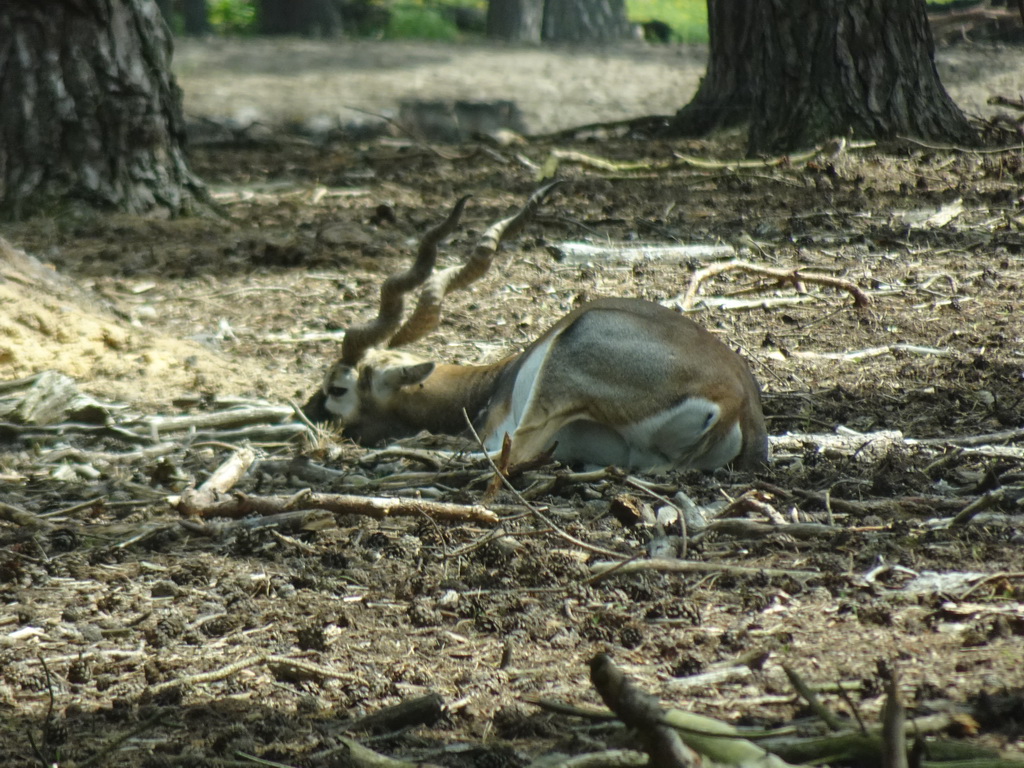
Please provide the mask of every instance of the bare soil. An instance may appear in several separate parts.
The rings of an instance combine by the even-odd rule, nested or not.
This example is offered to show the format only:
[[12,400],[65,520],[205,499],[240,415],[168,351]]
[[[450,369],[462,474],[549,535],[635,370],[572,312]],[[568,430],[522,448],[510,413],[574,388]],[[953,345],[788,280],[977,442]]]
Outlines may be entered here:
[[[89,298],[33,296],[34,287],[0,272],[0,360],[6,379],[59,368],[111,409],[116,424],[151,414],[202,413],[227,396],[303,401],[338,348],[338,330],[367,315],[383,275],[403,265],[420,235],[462,194],[474,194],[464,226],[446,248],[446,265],[466,253],[485,226],[523,202],[554,149],[651,166],[614,171],[563,160],[559,172],[571,181],[483,282],[450,300],[445,322],[420,349],[452,361],[484,361],[523,345],[581,300],[608,295],[639,296],[677,306],[700,262],[656,260],[575,264],[555,259],[558,242],[739,244],[746,259],[844,277],[871,294],[871,307],[856,309],[847,293],[810,284],[802,290],[730,271],[709,281],[694,317],[745,353],[762,385],[771,434],[900,431],[906,438],[852,453],[780,446],[773,467],[754,476],[727,472],[646,478],[663,498],[682,490],[705,509],[752,492],[736,515],[773,526],[757,533],[724,527],[688,542],[686,559],[725,571],[641,572],[592,581],[594,562],[615,554],[642,559],[661,535],[648,525],[625,529],[608,511],[624,493],[656,508],[664,503],[616,473],[589,479],[548,468],[519,482],[559,528],[538,521],[510,492],[486,499],[487,468],[460,460],[439,470],[412,458],[383,457],[330,438],[255,445],[263,459],[305,457],[343,472],[314,490],[418,497],[495,507],[509,536],[484,545],[488,525],[339,515],[328,524],[247,530],[184,527],[168,498],[205,479],[233,450],[230,441],[175,436],[162,457],[134,456],[123,431],[1,429],[0,500],[49,523],[37,528],[0,506],[0,760],[5,765],[207,765],[237,765],[247,753],[293,765],[351,765],[339,746],[346,735],[395,758],[454,766],[522,766],[550,751],[574,754],[629,740],[620,732],[537,709],[531,696],[597,707],[587,662],[603,651],[666,704],[753,726],[785,724],[809,714],[785,677],[789,667],[813,685],[845,683],[848,695],[824,694],[826,705],[877,724],[882,701],[879,660],[898,665],[910,714],[959,713],[942,735],[1024,757],[1024,586],[1021,575],[1024,397],[1024,151],[945,151],[909,142],[757,169],[659,166],[679,154],[712,159],[738,156],[739,136],[676,143],[611,136],[436,148],[391,140],[317,145],[281,136],[256,145],[194,149],[191,159],[225,214],[168,221],[94,215],[5,226],[4,237],[72,279]],[[272,123],[336,112],[340,103],[384,113],[403,95],[517,99],[534,131],[673,110],[687,100],[701,73],[701,56],[676,48],[611,51],[500,51],[401,44],[215,41],[181,46],[177,64],[191,114],[228,117],[254,107]],[[1024,88],[1020,50],[961,47],[941,54],[951,93],[980,113],[989,94],[1017,97]],[[358,717],[431,691],[444,699],[440,721],[374,735],[350,727]],[[300,493],[309,481],[256,469],[236,486],[247,494]],[[728,676],[692,687],[685,679],[719,665],[736,666]],[[940,523],[976,500],[986,508],[967,525]],[[834,525],[811,539],[797,535],[794,521]],[[725,310],[714,299],[752,299]]]
[[[186,110],[192,117],[227,118],[242,126],[259,120],[269,124],[348,125],[375,121],[374,114],[395,119],[401,101],[430,99],[513,100],[521,108],[530,133],[543,133],[588,123],[620,120],[655,114],[672,114],[691,99],[704,73],[707,51],[705,46],[620,45],[594,49],[589,47],[535,47],[449,43],[348,41],[343,42],[217,39],[206,41],[179,41],[173,63],[185,96]],[[969,114],[988,116],[999,110],[986,102],[991,94],[1020,95],[1024,54],[1019,47],[996,45],[955,45],[939,50],[936,66],[953,99]]]

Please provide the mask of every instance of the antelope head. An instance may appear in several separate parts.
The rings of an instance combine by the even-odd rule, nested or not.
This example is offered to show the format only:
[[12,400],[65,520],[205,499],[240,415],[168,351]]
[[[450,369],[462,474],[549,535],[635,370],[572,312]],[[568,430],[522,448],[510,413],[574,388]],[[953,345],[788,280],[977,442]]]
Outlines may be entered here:
[[[465,407],[472,418],[484,404],[479,397],[487,393],[475,385],[477,376],[459,377],[462,386],[453,391],[440,389],[457,366],[440,366],[399,348],[425,337],[439,325],[443,300],[450,292],[466,288],[487,272],[503,240],[518,234],[559,182],[552,182],[538,189],[517,213],[492,225],[483,234],[467,262],[435,273],[438,245],[457,228],[469,196],[457,200],[446,220],[429,231],[421,241],[415,261],[406,271],[390,276],[381,286],[378,315],[369,322],[348,328],[344,337],[341,358],[327,370],[321,388],[303,408],[312,420],[330,420],[342,424],[345,434],[362,443],[375,443],[385,439],[410,435],[424,429],[458,434],[467,426],[461,410]],[[404,318],[405,296],[421,287],[418,303],[408,318]],[[424,381],[436,374],[432,387],[424,387]],[[476,393],[465,402],[452,402]],[[481,366],[478,372],[483,373],[491,367]]]

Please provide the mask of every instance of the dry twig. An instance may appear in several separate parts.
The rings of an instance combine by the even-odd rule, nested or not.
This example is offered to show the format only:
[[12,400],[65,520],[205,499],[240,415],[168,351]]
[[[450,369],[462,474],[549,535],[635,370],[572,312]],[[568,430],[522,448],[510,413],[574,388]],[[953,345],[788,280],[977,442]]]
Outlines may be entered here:
[[367,516],[378,520],[398,516],[416,516],[423,515],[439,521],[495,525],[500,521],[496,513],[480,505],[471,506],[418,499],[358,496],[354,495],[321,493],[306,491],[295,495],[252,496],[240,493],[228,498],[216,500],[204,506],[189,506],[189,515],[203,517],[241,517],[252,514],[261,515],[281,514],[298,510],[321,509],[337,514],[353,514]]
[[647,571],[684,573],[689,572],[701,573],[712,572],[743,576],[764,575],[770,577],[790,577],[796,579],[807,579],[819,576],[817,572],[811,571],[738,566],[721,563],[660,559],[638,560],[624,563],[616,562],[596,562],[591,565],[591,572],[599,576],[590,581],[596,582],[612,574],[621,575]]
[[176,504],[178,511],[187,516],[200,516],[203,510],[216,503],[218,499],[235,485],[244,475],[255,459],[255,454],[251,449],[243,448],[235,451],[216,469],[212,475],[197,488],[188,489],[181,496]]
[[805,272],[800,268],[780,268],[763,266],[740,260],[735,260],[712,264],[695,272],[681,302],[682,311],[692,311],[697,293],[702,283],[711,277],[727,271],[740,271],[775,279],[782,283],[790,283],[799,291],[804,292],[804,283],[811,283],[828,286],[849,292],[853,296],[856,307],[863,308],[871,304],[871,297],[851,281],[832,276]]
[[149,696],[155,696],[165,691],[228,679],[243,670],[262,665],[297,670],[310,677],[326,679],[334,678],[349,681],[359,681],[358,676],[328,667],[297,659],[271,654],[261,654],[237,661],[212,671],[185,676],[151,685],[148,690]]
[[495,474],[501,481],[513,494],[534,516],[542,521],[554,532],[577,547],[610,557],[622,557],[619,553],[592,545],[573,536],[558,526],[549,518],[541,512],[539,508],[527,501],[511,483],[508,478],[499,468],[485,448],[482,440],[465,410],[462,411],[469,429]]

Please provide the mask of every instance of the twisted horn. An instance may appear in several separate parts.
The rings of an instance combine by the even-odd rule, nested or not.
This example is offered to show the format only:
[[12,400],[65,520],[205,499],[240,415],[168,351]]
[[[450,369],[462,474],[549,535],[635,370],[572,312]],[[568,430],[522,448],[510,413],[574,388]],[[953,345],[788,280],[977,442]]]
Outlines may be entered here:
[[537,189],[517,213],[492,225],[482,235],[469,259],[462,265],[454,266],[433,274],[424,284],[416,308],[389,341],[388,346],[394,348],[419,340],[434,330],[439,324],[443,301],[449,293],[466,288],[486,274],[500,245],[505,239],[514,237],[521,231],[547,197],[562,181],[553,181]]
[[357,363],[367,350],[390,338],[400,326],[404,309],[404,296],[418,287],[431,276],[436,261],[438,243],[456,230],[469,195],[458,200],[445,221],[428,231],[422,239],[414,263],[404,272],[389,276],[381,287],[378,315],[372,321],[347,328],[343,341],[341,361],[349,365]]

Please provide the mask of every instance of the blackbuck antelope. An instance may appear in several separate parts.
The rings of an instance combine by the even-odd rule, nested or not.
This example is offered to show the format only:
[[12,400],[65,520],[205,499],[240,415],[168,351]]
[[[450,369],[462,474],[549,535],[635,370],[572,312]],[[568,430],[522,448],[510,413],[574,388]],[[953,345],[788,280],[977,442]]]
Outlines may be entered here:
[[[566,315],[523,351],[488,365],[439,365],[395,349],[423,337],[437,327],[443,298],[485,274],[502,240],[518,232],[554,185],[539,189],[516,215],[490,226],[465,264],[434,273],[438,243],[455,229],[468,197],[458,201],[445,222],[425,234],[412,267],[387,279],[382,286],[379,313],[373,321],[347,329],[340,360],[328,370],[321,389],[305,407],[312,419],[340,421],[345,435],[370,445],[425,430],[456,435],[467,431],[466,414],[473,421],[489,453],[500,450],[505,433],[511,436],[510,465],[526,461],[554,447],[554,457],[562,461],[640,469],[687,468],[713,469],[731,463],[740,468],[755,468],[767,461],[767,440],[758,386],[743,359],[699,325],[664,307],[641,299],[611,298],[593,301]],[[403,324],[404,295],[423,285],[418,306]]]

